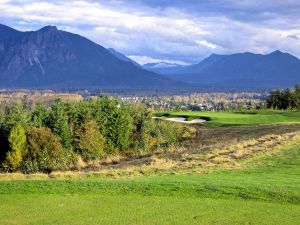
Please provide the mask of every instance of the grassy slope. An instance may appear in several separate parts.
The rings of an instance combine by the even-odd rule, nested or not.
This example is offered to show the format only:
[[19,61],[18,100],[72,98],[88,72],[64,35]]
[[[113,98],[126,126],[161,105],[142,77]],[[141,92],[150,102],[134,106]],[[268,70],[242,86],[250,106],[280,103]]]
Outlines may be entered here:
[[[251,125],[266,124],[281,123],[296,122],[300,122],[300,112],[288,111],[255,111],[253,112],[176,112],[166,113],[172,116],[182,116],[187,117],[188,120],[198,118],[208,119],[207,125],[223,126],[234,125]],[[165,113],[158,113],[158,115],[162,115]]]
[[193,174],[181,176],[159,176],[137,178],[129,180],[69,180],[59,181],[55,180],[37,181],[0,181],[0,212],[1,224],[114,224],[296,224],[300,219],[300,145],[293,145],[274,158],[266,157],[261,159],[261,166],[239,171],[223,171],[207,174],[197,175]]

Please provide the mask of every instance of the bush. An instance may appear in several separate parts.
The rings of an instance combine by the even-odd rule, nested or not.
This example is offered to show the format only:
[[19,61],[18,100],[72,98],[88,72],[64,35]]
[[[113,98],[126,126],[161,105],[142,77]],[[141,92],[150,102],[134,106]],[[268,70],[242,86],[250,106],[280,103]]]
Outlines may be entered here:
[[191,126],[187,126],[179,123],[173,123],[168,121],[156,120],[150,120],[146,122],[146,125],[145,130],[146,128],[147,142],[148,148],[165,148],[177,143],[182,140],[189,138],[193,135],[195,134],[196,130],[195,128]]
[[196,128],[192,126],[188,126],[182,125],[179,130],[178,134],[179,138],[183,139],[187,139],[193,137],[191,136],[195,135],[196,131]]
[[101,158],[106,155],[105,150],[106,145],[104,137],[102,136],[97,127],[97,125],[95,121],[86,121],[82,126],[76,133],[75,141],[76,143],[76,151],[81,155],[83,159],[92,159]]
[[61,144],[57,137],[53,134],[49,128],[40,127],[42,128],[33,128],[29,129],[28,134],[28,150],[23,163],[23,172],[35,172],[40,171],[49,173],[54,170],[62,170],[66,169],[68,161],[68,157],[66,153],[65,153]]
[[152,119],[147,121],[145,127],[147,138],[147,143],[148,147],[154,148],[163,147],[167,147],[177,141],[177,133],[175,124],[171,123],[167,121],[157,120],[152,120]]

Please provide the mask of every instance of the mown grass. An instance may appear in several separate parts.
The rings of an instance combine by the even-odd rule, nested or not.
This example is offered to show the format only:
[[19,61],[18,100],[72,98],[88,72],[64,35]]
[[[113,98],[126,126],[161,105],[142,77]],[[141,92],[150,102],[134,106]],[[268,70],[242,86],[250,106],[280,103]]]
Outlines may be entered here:
[[296,224],[299,220],[299,207],[295,205],[248,201],[215,199],[194,199],[188,198],[145,196],[112,196],[90,195],[69,195],[63,196],[53,195],[49,196],[45,195],[16,195],[14,199],[3,195],[1,199],[3,203],[0,205],[1,217],[1,224],[36,224],[40,225],[65,224],[79,225],[83,224],[120,225],[173,225],[226,224],[230,225],[239,224]]
[[154,176],[126,179],[102,179],[54,180],[0,181],[0,212],[1,224],[297,224],[300,220],[300,144],[294,144],[283,150],[275,156],[261,156],[258,163],[249,162],[248,168],[241,170],[221,171],[205,174],[197,174]]
[[220,126],[253,125],[266,124],[287,123],[300,122],[300,112],[292,111],[277,111],[268,110],[264,111],[256,111],[234,112],[196,112],[192,111],[182,112],[175,112],[157,113],[156,116],[177,117],[183,117],[188,119],[186,120],[191,120],[199,118],[207,121],[205,124],[207,125]]

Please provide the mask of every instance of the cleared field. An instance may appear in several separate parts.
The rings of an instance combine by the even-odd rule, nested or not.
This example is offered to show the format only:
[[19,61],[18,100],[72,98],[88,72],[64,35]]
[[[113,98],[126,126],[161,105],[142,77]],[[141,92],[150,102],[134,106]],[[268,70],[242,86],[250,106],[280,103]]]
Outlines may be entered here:
[[157,113],[156,116],[175,117],[183,117],[188,120],[199,119],[203,119],[207,121],[205,124],[207,125],[220,126],[249,125],[269,124],[284,123],[289,123],[300,122],[300,112],[292,111],[267,111],[231,112],[193,112],[187,111],[189,112],[175,112]]
[[300,217],[300,144],[294,144],[282,150],[274,156],[261,156],[259,164],[253,164],[246,169],[220,171],[204,174],[198,174],[154,176],[146,176],[138,178],[124,179],[90,179],[68,180],[49,180],[39,181],[35,180],[7,181],[0,181],[0,212],[1,224],[298,224]]

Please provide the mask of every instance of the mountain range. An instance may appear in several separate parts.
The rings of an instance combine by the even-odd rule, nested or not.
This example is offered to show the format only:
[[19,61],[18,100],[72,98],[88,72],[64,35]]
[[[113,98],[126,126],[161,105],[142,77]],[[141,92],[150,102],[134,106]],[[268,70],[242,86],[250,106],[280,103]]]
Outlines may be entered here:
[[53,26],[47,26],[36,31],[22,32],[0,24],[0,88],[42,88],[65,89],[102,89],[113,90],[117,89],[136,90],[182,90],[199,91],[208,89],[213,91],[220,90],[269,90],[273,88],[280,88],[291,87],[300,82],[300,60],[292,55],[278,50],[266,55],[249,53],[249,52],[226,55],[213,54],[197,64],[185,66],[164,62],[141,65],[119,52],[111,48],[107,49],[79,35],[60,30]]
[[217,89],[229,89],[266,90],[276,88],[282,88],[291,87],[300,82],[300,60],[293,55],[277,50],[267,55],[248,53],[250,52],[227,55],[223,55],[213,54],[197,64],[186,66],[177,66],[166,68],[155,68],[153,67],[149,70],[162,74],[171,79],[188,83],[199,86],[213,87]]
[[179,82],[173,81],[160,75],[146,70],[132,62],[122,60],[109,50],[81,36],[71,33],[59,30],[54,26],[48,26],[36,31],[26,32],[18,31],[4,25],[0,25],[0,87],[19,88],[62,88],[66,89],[83,88],[103,88],[110,89],[125,88],[129,89],[144,88],[156,88],[178,86],[184,86]]

